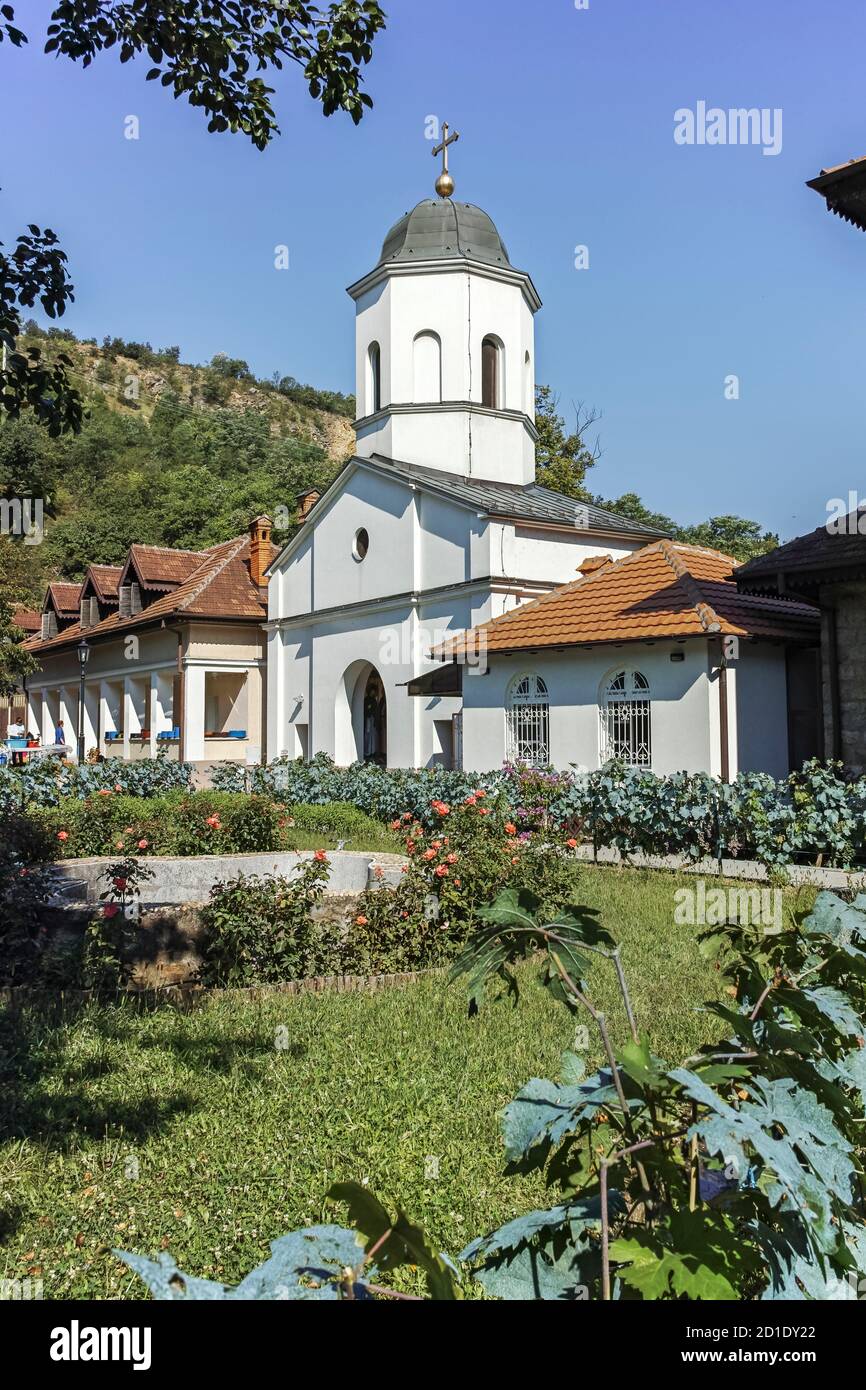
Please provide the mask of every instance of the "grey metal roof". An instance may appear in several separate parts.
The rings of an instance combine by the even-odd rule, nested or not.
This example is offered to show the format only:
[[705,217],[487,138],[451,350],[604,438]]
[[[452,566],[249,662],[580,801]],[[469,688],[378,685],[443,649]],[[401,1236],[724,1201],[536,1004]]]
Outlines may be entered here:
[[793,590],[800,584],[814,585],[834,579],[862,575],[866,570],[866,504],[852,512],[840,523],[837,531],[830,531],[826,523],[807,535],[796,538],[765,554],[754,558],[736,569],[735,578],[743,589],[777,589],[781,581]]
[[481,209],[473,205],[455,202],[450,199],[428,199],[419,203],[412,211],[405,214],[390,230],[383,244],[379,265],[395,261],[418,261],[466,257],[495,265],[510,266],[508,252],[491,218]]
[[644,525],[589,503],[584,503],[536,483],[523,485],[470,478],[422,466],[389,459],[377,454],[370,459],[353,459],[353,463],[369,464],[445,494],[452,499],[462,501],[481,512],[514,519],[574,526],[591,531],[615,532],[653,539],[665,537],[667,533]]

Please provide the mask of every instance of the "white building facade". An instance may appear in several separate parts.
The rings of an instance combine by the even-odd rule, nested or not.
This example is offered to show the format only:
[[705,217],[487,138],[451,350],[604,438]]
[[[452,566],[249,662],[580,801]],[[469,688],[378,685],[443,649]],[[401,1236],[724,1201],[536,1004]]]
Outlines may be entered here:
[[458,673],[436,672],[431,647],[572,579],[586,558],[604,553],[617,560],[659,533],[541,487],[535,481],[535,316],[541,302],[529,275],[513,267],[493,222],[480,209],[445,198],[423,202],[393,227],[375,269],[349,288],[356,310],[357,453],[325,495],[311,508],[301,529],[270,568],[268,638],[268,756],[310,757],[323,751],[344,765],[364,759],[399,768],[461,763],[463,684],[476,679],[471,662]]

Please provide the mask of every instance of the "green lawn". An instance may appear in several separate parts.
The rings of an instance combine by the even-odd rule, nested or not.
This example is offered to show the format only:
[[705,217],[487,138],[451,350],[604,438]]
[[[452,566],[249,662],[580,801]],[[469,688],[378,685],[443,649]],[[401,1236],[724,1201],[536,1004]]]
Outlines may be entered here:
[[[496,1113],[531,1075],[558,1075],[560,1052],[571,1043],[575,1025],[533,984],[517,1009],[491,1004],[470,1020],[461,988],[431,979],[377,995],[274,996],[259,1002],[225,995],[185,1015],[167,1007],[145,1014],[128,1005],[91,1007],[50,1021],[42,1009],[27,1016],[0,1015],[0,1267],[3,1277],[42,1277],[46,1299],[140,1297],[144,1288],[110,1253],[112,1245],[146,1253],[168,1248],[188,1272],[233,1283],[268,1254],[268,1242],[291,1228],[332,1218],[323,1196],[335,1179],[359,1179],[424,1225],[439,1247],[455,1255],[470,1238],[535,1205],[551,1201],[536,1181],[505,1177]],[[673,891],[688,879],[640,871],[589,868],[581,873],[581,900],[598,907],[622,946],[639,1024],[650,1032],[655,1050],[676,1062],[718,1030],[695,1006],[718,992],[718,977],[699,959],[692,929],[673,927]],[[614,982],[600,965],[591,981],[617,1039],[623,1036],[622,1013]]]

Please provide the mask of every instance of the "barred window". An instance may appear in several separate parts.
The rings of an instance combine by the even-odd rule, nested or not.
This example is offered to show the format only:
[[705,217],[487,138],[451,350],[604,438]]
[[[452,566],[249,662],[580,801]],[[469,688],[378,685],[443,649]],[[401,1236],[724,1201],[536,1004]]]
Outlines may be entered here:
[[543,766],[549,764],[549,702],[546,684],[540,677],[531,674],[518,677],[513,681],[509,690],[506,713],[506,756],[508,761]]
[[612,677],[605,686],[600,704],[601,758],[603,763],[614,759],[633,767],[650,768],[652,759],[651,736],[651,702],[649,681],[640,671],[624,670]]

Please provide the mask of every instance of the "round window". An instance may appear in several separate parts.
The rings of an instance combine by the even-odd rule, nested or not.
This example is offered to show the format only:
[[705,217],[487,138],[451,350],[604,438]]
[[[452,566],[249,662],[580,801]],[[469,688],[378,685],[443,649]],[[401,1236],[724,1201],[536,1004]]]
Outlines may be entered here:
[[363,561],[368,553],[369,545],[369,537],[366,529],[362,528],[356,532],[353,544],[353,553],[356,560]]

